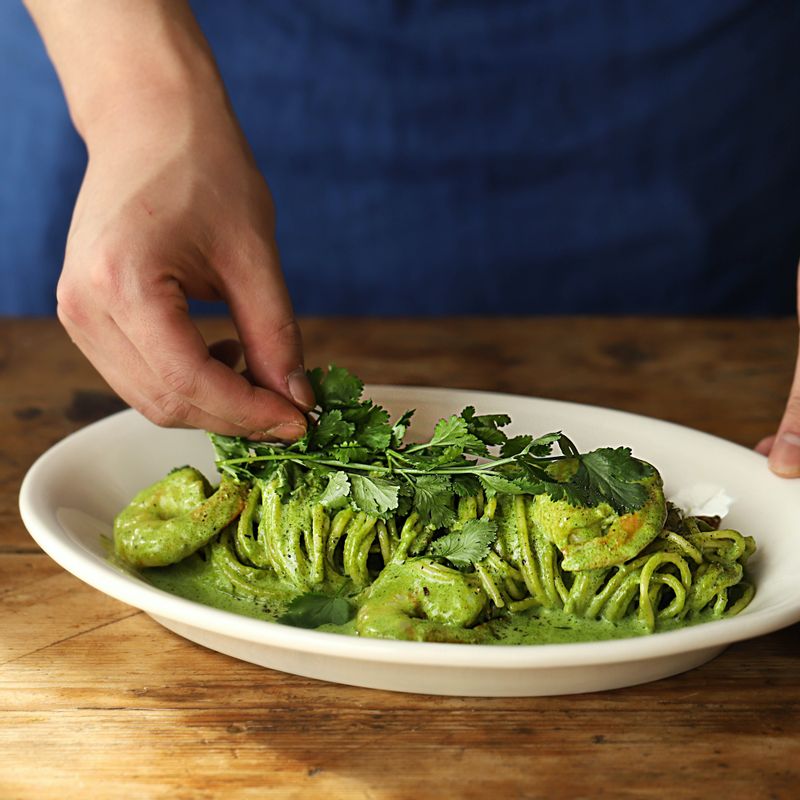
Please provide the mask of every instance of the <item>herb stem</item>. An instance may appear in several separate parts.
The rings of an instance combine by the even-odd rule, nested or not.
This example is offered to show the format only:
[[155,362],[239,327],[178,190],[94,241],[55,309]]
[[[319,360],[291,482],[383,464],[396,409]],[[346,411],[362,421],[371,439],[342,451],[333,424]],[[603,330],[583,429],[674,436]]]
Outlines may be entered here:
[[312,456],[306,456],[296,453],[280,454],[253,456],[231,459],[218,462],[219,466],[227,466],[269,461],[292,461],[297,463],[322,465],[344,470],[351,470],[381,472],[392,471],[386,466],[355,463],[346,463],[335,460],[322,459]]
[[[302,464],[315,464],[345,470],[390,473],[409,475],[436,474],[443,475],[494,472],[497,467],[517,462],[518,457],[495,458],[489,457],[482,463],[475,463],[462,466],[456,466],[427,469],[400,466],[393,463],[400,454],[393,451],[387,451],[387,465],[374,465],[320,458],[312,455],[308,456],[298,453],[279,453],[222,460],[218,462],[219,466],[233,466],[272,461],[290,461]],[[545,457],[528,457],[532,461],[544,465],[577,456],[553,455]]]

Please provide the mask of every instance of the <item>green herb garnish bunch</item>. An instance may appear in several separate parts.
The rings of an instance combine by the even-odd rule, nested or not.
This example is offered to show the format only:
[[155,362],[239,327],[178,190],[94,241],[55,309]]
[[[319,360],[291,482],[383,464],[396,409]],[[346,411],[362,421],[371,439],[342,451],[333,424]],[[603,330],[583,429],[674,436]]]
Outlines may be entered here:
[[[320,502],[330,511],[349,506],[381,519],[416,512],[430,528],[446,528],[455,521],[457,498],[479,494],[546,494],[584,507],[606,502],[622,515],[643,506],[647,493],[640,480],[651,473],[652,467],[632,457],[629,447],[602,448],[583,454],[562,432],[508,437],[501,429],[511,422],[506,414],[478,415],[471,405],[455,415],[439,420],[429,441],[414,443],[404,441],[414,410],[391,422],[387,410],[362,397],[364,383],[345,369],[332,365],[327,372],[317,368],[308,372],[317,400],[305,437],[289,445],[252,442],[246,439],[211,434],[219,470],[246,481],[277,479],[288,495],[304,472],[318,478],[321,486]],[[472,562],[462,553],[464,540],[491,541],[491,532],[484,530],[484,526],[465,526],[451,542],[446,535],[434,543],[440,555],[455,564]]]

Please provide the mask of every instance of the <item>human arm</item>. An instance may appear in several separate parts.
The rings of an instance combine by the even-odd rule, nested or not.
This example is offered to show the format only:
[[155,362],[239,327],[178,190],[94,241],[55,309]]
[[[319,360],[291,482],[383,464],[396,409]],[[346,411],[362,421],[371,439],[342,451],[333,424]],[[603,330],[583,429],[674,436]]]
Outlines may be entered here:
[[[304,412],[313,405],[313,394],[304,374],[300,335],[282,275],[274,234],[274,214],[271,197],[232,111],[209,48],[186,2],[173,0],[26,0],[61,80],[73,122],[86,143],[89,161],[69,231],[63,271],[58,286],[58,315],[71,337],[122,398],[158,424],[191,426],[256,438],[296,439],[306,427]],[[188,298],[226,301],[236,325],[251,381],[229,367],[237,355],[236,345],[208,348],[188,314]]]

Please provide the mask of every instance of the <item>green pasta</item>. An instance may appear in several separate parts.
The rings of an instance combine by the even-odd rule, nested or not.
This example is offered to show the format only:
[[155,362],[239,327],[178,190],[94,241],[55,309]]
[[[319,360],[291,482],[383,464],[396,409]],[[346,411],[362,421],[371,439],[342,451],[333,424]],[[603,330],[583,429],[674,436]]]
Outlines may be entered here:
[[[315,451],[307,442],[294,450],[215,438],[223,480],[215,491],[195,469],[182,467],[142,492],[116,517],[114,533],[115,554],[157,585],[225,607],[247,603],[247,613],[293,624],[364,636],[427,641],[494,643],[526,640],[510,632],[533,621],[555,621],[563,630],[579,624],[596,628],[599,638],[649,632],[735,615],[747,606],[755,593],[744,569],[756,546],[752,537],[717,527],[718,520],[689,516],[665,501],[659,472],[618,449],[582,454],[560,434],[509,439],[499,433],[507,417],[478,417],[468,410],[442,422],[428,444],[403,445],[397,436],[390,446],[373,431],[373,452],[361,444],[360,460],[344,459],[330,439]],[[316,428],[346,421],[340,394],[333,406],[321,403]],[[359,414],[379,418],[357,395]],[[357,436],[357,428],[340,425],[341,436]],[[557,442],[562,455],[550,452]],[[494,456],[489,445],[502,447]]]

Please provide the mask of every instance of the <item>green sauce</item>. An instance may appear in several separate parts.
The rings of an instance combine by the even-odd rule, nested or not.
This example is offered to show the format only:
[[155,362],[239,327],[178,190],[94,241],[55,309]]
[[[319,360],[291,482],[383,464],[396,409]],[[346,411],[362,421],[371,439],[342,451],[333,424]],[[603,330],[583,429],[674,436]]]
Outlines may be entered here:
[[286,589],[276,577],[272,583],[266,601],[263,597],[256,601],[249,595],[238,592],[235,586],[221,574],[212,568],[211,564],[200,555],[196,554],[170,567],[142,569],[139,574],[142,578],[155,587],[167,592],[205,605],[259,619],[274,621],[283,614],[289,602],[295,593]]
[[[151,585],[168,592],[205,605],[253,618],[277,622],[296,593],[288,590],[275,578],[267,600],[261,599],[257,601],[236,591],[236,587],[211,568],[209,562],[196,555],[170,567],[143,569],[140,574]],[[480,638],[481,644],[512,645],[535,645],[609,640],[635,637],[649,634],[646,628],[634,618],[612,623],[604,620],[584,619],[557,609],[535,608],[528,611],[493,620],[480,627],[489,634]],[[347,635],[357,635],[354,619],[344,625],[323,625],[318,630]],[[690,621],[666,621],[659,625],[660,632],[706,621],[704,617]]]

